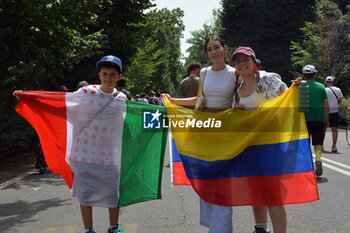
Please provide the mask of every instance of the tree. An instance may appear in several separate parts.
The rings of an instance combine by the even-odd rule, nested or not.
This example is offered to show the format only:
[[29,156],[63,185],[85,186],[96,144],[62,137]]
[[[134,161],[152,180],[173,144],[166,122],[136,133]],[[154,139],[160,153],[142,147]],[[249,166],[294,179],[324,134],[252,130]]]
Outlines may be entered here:
[[205,52],[205,45],[206,41],[210,36],[215,35],[220,35],[221,27],[220,9],[215,10],[214,8],[213,13],[213,18],[211,22],[207,23],[204,24],[202,29],[196,30],[191,32],[192,37],[186,40],[187,44],[188,43],[192,45],[186,50],[189,54],[187,58],[185,60],[185,68],[186,70],[189,66],[191,62],[197,62],[201,63],[202,67],[210,66],[210,62]]
[[104,55],[112,54],[122,59],[124,69],[133,61],[133,58],[138,51],[138,48],[142,47],[149,37],[149,23],[148,25],[145,11],[153,6],[150,0],[102,0],[100,7],[96,8],[95,11],[98,17],[96,24],[91,26],[92,30],[102,30],[104,38],[99,41],[100,48],[92,52],[89,57],[87,57],[77,64],[72,72],[67,72],[66,79],[67,84],[75,87],[79,81],[84,80],[93,83],[98,80],[96,72],[95,63]]
[[342,12],[344,15],[348,12],[349,12],[350,9],[347,8],[347,6],[349,3],[349,1],[347,0],[334,0],[333,2],[337,3],[339,7],[339,8]]
[[335,85],[339,86],[342,90],[344,94],[349,95],[350,95],[350,75],[349,77],[350,71],[350,28],[350,4],[349,4],[346,9],[347,9],[347,13],[340,18],[339,21],[338,27],[339,33],[339,45],[338,50],[339,58],[339,62],[336,66],[335,71],[335,75],[339,78],[335,80]]
[[127,79],[127,87],[130,92],[134,94],[145,92],[147,90],[153,90],[154,86],[153,85],[152,79],[158,71],[157,67],[166,61],[161,59],[162,51],[161,49],[155,50],[158,46],[158,41],[147,41],[144,46],[140,47],[138,51],[134,57],[131,63],[128,67],[124,75]]
[[114,54],[121,58],[126,67],[131,61],[132,56],[137,52],[139,45],[144,44],[142,39],[146,39],[149,28],[146,22],[146,15],[145,11],[153,6],[150,0],[109,0],[107,1],[103,1],[102,7],[98,13],[98,28],[103,29],[103,33],[108,37],[102,48],[104,54]]
[[1,79],[0,88],[1,107],[0,120],[0,130],[3,132],[0,137],[0,155],[5,154],[10,155],[18,151],[23,151],[29,148],[32,142],[33,131],[13,110],[16,99],[11,95],[14,89],[42,89],[48,80],[63,80],[63,72],[70,69],[77,63],[90,54],[92,50],[99,47],[98,40],[102,38],[101,30],[90,31],[88,26],[96,23],[97,15],[93,12],[100,6],[98,1],[79,0],[75,1],[33,0],[26,1],[22,0],[0,1],[0,49],[1,53],[0,60],[0,75]]
[[[145,19],[144,11],[152,6],[149,0],[104,0],[100,1],[80,0],[71,1],[43,0],[8,0],[0,2],[0,24],[1,28],[0,35],[0,96],[1,100],[0,129],[3,133],[0,137],[0,155],[5,154],[10,155],[27,150],[32,143],[33,130],[13,111],[16,100],[12,95],[13,90],[18,89],[36,90],[44,88],[48,81],[54,80],[62,84],[68,84],[72,90],[79,81],[91,75],[96,78],[95,62],[103,55],[111,53],[121,57],[126,65],[130,58],[135,54],[146,29],[144,25]],[[17,142],[15,146],[13,141]]]
[[0,41],[0,50],[2,51],[0,59],[0,74],[3,79],[2,87],[37,89],[43,87],[46,81],[51,79],[58,80],[63,78],[64,71],[70,69],[77,63],[90,54],[91,50],[99,47],[98,40],[102,38],[101,30],[90,32],[87,27],[92,24],[96,23],[97,16],[93,10],[99,6],[95,1],[82,0],[74,1],[42,1],[1,1],[0,5],[1,13],[0,18],[1,24]]
[[147,15],[148,17],[150,41],[158,41],[154,51],[162,50],[161,51],[158,57],[161,62],[157,66],[156,71],[153,75],[149,89],[145,89],[149,91],[153,90],[157,92],[163,92],[174,93],[175,89],[180,79],[179,71],[181,70],[182,64],[180,60],[181,56],[180,41],[184,27],[182,20],[184,13],[180,8],[170,10],[166,9],[154,10],[150,11]]
[[291,40],[298,41],[301,35],[299,28],[303,27],[305,21],[312,21],[314,17],[315,0],[298,1],[288,0],[222,0],[223,7],[221,16],[222,18],[222,34],[227,43],[230,47],[247,46],[252,47],[258,58],[262,60],[263,65],[267,70],[279,73],[287,84],[291,78],[289,71],[291,67],[290,57],[291,53],[289,49]]
[[308,64],[312,64],[316,66],[318,71],[318,78],[323,78],[329,74],[334,74],[335,65],[339,62],[338,51],[339,38],[338,27],[338,22],[337,22],[342,14],[337,5],[333,2],[327,0],[319,2],[317,14],[318,16],[316,22],[306,22],[305,27],[300,28],[304,35],[304,40],[301,42],[292,42],[292,46],[291,44],[293,68],[300,72],[295,72],[300,74],[301,69]]
[[300,72],[303,66],[307,64],[311,64],[315,65],[318,71],[318,80],[323,83],[324,77],[331,75],[336,78],[335,81],[335,85],[339,86],[345,94],[349,92],[350,81],[348,74],[350,71],[350,59],[348,55],[350,51],[350,42],[349,38],[350,30],[350,14],[343,15],[337,4],[332,1],[327,0],[323,0],[318,3],[317,12],[317,20],[314,22],[306,22],[305,27],[301,28],[301,30],[304,36],[304,40],[300,42],[292,42],[291,46],[293,67],[296,75],[300,75]]

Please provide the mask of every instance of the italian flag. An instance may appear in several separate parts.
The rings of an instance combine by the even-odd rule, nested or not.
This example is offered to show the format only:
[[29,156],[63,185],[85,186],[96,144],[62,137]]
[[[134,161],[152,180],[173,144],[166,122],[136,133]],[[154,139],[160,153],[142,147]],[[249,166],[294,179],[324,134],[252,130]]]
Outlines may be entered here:
[[[72,163],[86,164],[94,166],[117,169],[118,176],[115,177],[117,185],[115,190],[118,194],[116,201],[119,208],[135,203],[161,198],[161,181],[164,155],[167,144],[167,128],[152,128],[153,124],[160,124],[161,115],[166,112],[164,107],[128,101],[124,98],[114,97],[97,92],[90,88],[84,88],[74,93],[64,92],[54,92],[32,91],[16,92],[20,100],[15,110],[31,124],[38,134],[49,169],[53,172],[61,175],[68,187],[73,190],[75,181]],[[143,121],[148,117],[148,125]]]

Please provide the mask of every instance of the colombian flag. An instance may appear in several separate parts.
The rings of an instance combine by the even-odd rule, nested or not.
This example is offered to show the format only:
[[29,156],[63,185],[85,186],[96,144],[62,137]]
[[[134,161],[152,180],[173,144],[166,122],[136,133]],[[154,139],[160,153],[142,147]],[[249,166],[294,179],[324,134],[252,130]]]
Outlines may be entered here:
[[[174,139],[172,167],[174,172],[174,185],[188,184],[188,180],[194,189],[201,198],[209,203],[227,206],[251,205],[260,206],[272,206],[311,202],[319,199],[316,178],[314,172],[308,133],[304,115],[298,111],[298,88],[293,86],[280,96],[263,102],[256,111],[247,111],[230,109],[219,113],[206,113],[189,110],[167,102],[167,115],[173,117],[168,121],[172,128],[172,135]],[[188,179],[182,176],[182,167],[181,160]]]

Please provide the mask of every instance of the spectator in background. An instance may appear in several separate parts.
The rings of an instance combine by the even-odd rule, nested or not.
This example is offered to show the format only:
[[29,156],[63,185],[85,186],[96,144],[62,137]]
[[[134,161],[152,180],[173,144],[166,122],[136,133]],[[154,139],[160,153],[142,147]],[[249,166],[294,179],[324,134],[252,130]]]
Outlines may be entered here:
[[137,102],[139,102],[140,95],[138,94],[136,94],[134,101]]
[[[199,78],[201,66],[201,64],[197,62],[192,62],[194,63],[191,63],[188,70],[189,72],[189,76],[183,79],[180,83],[180,85],[178,89],[178,94],[180,98],[184,98],[193,97],[197,96],[199,82]],[[194,106],[183,106],[187,108],[194,109]]]
[[256,65],[258,69],[258,70],[262,70],[262,64],[260,59],[256,59]]
[[161,98],[160,99],[161,95],[160,93],[156,93],[156,97],[158,98],[159,104],[161,106],[165,106],[164,103],[164,102]]
[[90,85],[89,84],[87,81],[83,80],[84,81],[80,81],[77,86],[76,89],[77,90],[81,88],[82,87]]
[[[331,151],[335,153],[337,153],[337,149],[336,145],[338,136],[338,129],[337,131],[339,115],[338,112],[338,105],[342,103],[342,100],[343,96],[341,90],[337,87],[333,86],[334,80],[335,79],[331,76],[327,76],[325,80],[328,99],[329,105],[329,126],[331,127],[332,133],[332,147]],[[326,132],[326,126],[325,128],[325,134]]]
[[138,102],[144,103],[148,104],[148,100],[146,98],[146,94],[145,93],[141,93],[140,95],[140,99],[139,97]]
[[64,92],[68,92],[69,90],[65,85],[61,85],[60,87],[59,85],[59,91]]
[[131,95],[129,91],[125,89],[126,79],[123,77],[117,82],[116,89],[119,91],[125,94],[126,95],[128,100],[132,100],[132,99]]
[[[35,164],[35,168],[38,169],[39,169],[39,174],[43,174],[47,171],[48,167],[42,150],[41,144],[37,135],[36,136],[36,140],[35,140],[37,143],[35,160],[36,160]],[[44,87],[44,91],[61,91],[60,88],[60,86],[58,82],[50,80],[46,82]]]
[[315,81],[317,71],[313,65],[307,65],[303,68],[302,73],[306,80],[309,87],[309,111],[305,113],[305,117],[309,134],[312,139],[312,144],[314,147],[316,158],[315,162],[316,172],[315,172],[317,176],[321,176],[323,172],[321,157],[322,153],[324,137],[324,126],[328,123],[329,107],[328,99],[326,90],[323,84]]
[[197,96],[199,82],[199,78],[201,66],[201,64],[197,62],[193,62],[195,63],[191,63],[189,69],[189,76],[182,80],[178,89],[178,94],[180,98],[185,98]]
[[155,92],[152,91],[150,94],[150,102],[148,103],[155,105],[159,105],[159,99],[155,96]]

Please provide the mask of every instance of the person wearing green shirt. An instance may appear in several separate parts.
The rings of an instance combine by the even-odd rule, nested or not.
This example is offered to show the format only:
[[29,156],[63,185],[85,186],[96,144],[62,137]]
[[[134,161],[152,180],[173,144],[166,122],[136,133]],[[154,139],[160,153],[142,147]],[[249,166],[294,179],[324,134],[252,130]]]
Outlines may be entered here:
[[309,87],[309,111],[305,113],[305,117],[309,134],[312,139],[312,144],[314,148],[316,156],[315,164],[316,170],[315,172],[317,176],[321,176],[323,172],[322,165],[321,156],[323,147],[324,135],[324,127],[328,124],[329,106],[327,94],[326,90],[323,84],[315,81],[317,71],[313,65],[306,65],[302,71],[303,75],[306,80]]

